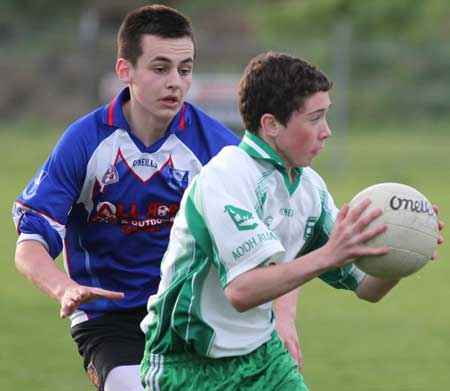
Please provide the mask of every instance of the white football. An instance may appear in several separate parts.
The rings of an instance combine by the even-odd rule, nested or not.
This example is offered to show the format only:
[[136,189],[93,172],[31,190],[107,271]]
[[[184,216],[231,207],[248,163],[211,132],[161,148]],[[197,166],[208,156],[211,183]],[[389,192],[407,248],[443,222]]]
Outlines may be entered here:
[[371,223],[368,228],[385,222],[388,230],[367,242],[370,247],[389,247],[391,251],[387,255],[372,257],[368,256],[359,258],[354,262],[360,269],[373,276],[383,278],[401,278],[412,274],[422,268],[432,256],[437,246],[437,240],[439,233],[437,217],[430,202],[417,190],[407,185],[396,183],[380,183],[367,188],[356,195],[349,204],[350,208],[367,198],[371,199],[371,203],[365,212],[378,208],[383,211],[382,215]]

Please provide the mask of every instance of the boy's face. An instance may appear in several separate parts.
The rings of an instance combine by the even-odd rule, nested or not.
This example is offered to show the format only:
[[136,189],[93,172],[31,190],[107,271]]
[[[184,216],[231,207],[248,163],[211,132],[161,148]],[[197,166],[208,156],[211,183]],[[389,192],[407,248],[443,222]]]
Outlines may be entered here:
[[142,53],[134,66],[128,64],[128,71],[127,80],[123,80],[130,86],[132,97],[137,105],[145,115],[150,117],[151,121],[164,127],[169,123],[181,108],[186,94],[191,85],[194,54],[194,44],[189,37],[170,39],[161,38],[153,35],[143,35],[141,39]]
[[295,167],[305,167],[310,165],[312,161],[321,151],[324,146],[324,142],[331,134],[326,118],[327,113],[331,104],[330,98],[328,92],[317,92],[306,100],[302,109],[293,113],[286,126],[278,124],[279,130],[278,134],[272,139],[272,146],[283,159],[288,169]]

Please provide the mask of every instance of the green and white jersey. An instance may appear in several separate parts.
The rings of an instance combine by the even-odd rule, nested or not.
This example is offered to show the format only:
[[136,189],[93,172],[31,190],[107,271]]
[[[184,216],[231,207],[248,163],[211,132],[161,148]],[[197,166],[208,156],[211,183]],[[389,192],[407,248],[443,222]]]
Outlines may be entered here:
[[[156,354],[192,352],[209,357],[225,357],[247,354],[269,340],[274,329],[274,318],[271,302],[241,313],[235,310],[227,300],[223,289],[237,276],[251,269],[271,263],[284,263],[321,246],[328,240],[337,213],[337,209],[320,176],[311,168],[295,169],[295,179],[291,181],[281,158],[260,138],[247,131],[239,147],[227,146],[205,166],[184,194],[179,212],[172,228],[169,245],[161,265],[161,282],[157,294],[150,297],[148,304],[149,313],[140,325],[146,334],[146,354]],[[364,275],[359,269],[352,265],[327,272],[321,278],[336,288],[355,289]]]

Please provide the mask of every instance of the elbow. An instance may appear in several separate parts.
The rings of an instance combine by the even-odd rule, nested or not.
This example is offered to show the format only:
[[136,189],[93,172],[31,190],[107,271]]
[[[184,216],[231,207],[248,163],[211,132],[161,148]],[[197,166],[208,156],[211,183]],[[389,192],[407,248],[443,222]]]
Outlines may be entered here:
[[384,296],[362,296],[358,295],[359,298],[367,302],[375,304],[376,303],[380,302],[383,297]]
[[372,303],[377,303],[381,301],[399,281],[398,279],[392,280],[383,279],[372,277],[366,275],[362,282],[356,290],[355,292],[359,298],[367,302]]
[[229,286],[228,285],[225,289],[225,294],[228,301],[235,310],[241,313],[251,309],[251,307],[247,301],[246,302],[245,297],[242,293],[235,289],[233,289]]
[[16,257],[15,260],[15,266],[17,271],[21,273],[22,273],[23,267],[22,269],[22,265],[20,259]]
[[367,302],[372,303],[378,303],[384,296],[384,294],[380,294],[380,293],[375,291],[375,292],[368,289],[361,289],[364,288],[360,286],[355,292],[358,298]]
[[17,246],[15,254],[15,266],[17,271],[23,274],[24,272],[24,258],[22,254],[21,247],[22,246]]
[[17,244],[15,254],[15,266],[18,271],[19,272],[24,275],[27,276],[30,270],[30,265],[34,260],[39,259],[42,252],[42,250],[46,251],[43,245],[39,242],[32,240],[25,240]]
[[363,300],[369,303],[377,303],[381,301],[386,295],[388,292],[388,290],[379,290],[361,289],[357,289],[356,292],[355,292],[359,299]]

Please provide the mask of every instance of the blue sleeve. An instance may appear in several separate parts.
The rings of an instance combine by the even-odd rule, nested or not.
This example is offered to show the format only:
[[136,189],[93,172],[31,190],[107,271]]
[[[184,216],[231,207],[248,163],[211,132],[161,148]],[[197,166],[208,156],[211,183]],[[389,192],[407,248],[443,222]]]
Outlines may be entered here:
[[47,244],[52,257],[56,258],[61,251],[65,233],[65,227],[71,210],[78,197],[84,181],[89,153],[86,137],[83,137],[83,122],[79,121],[67,129],[51,154],[18,198],[13,209],[13,218],[20,234],[40,235]]
[[44,218],[36,212],[30,209],[22,217],[19,229],[20,229],[20,233],[27,234],[38,234],[44,239],[47,244],[49,255],[54,259],[58,256],[62,249],[63,245],[62,239],[57,230]]
[[238,145],[241,140],[235,133],[216,120],[199,109],[191,105],[186,103],[192,116],[192,126],[197,130],[194,132],[186,132],[186,139],[183,139],[196,154],[203,166],[204,165],[209,162],[210,159],[218,154],[224,146],[231,145]]
[[208,137],[210,152],[210,154],[207,161],[203,162],[205,165],[210,159],[210,158],[218,154],[224,146],[231,145],[239,145],[241,139],[232,131],[219,122],[215,120],[210,117],[205,116],[201,119],[202,127],[209,133]]

